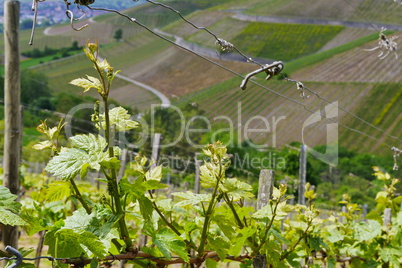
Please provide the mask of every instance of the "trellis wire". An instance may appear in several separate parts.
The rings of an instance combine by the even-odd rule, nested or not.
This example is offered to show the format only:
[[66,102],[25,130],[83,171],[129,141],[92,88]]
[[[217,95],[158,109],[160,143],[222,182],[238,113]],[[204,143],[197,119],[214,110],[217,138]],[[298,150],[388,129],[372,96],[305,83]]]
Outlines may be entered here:
[[[264,65],[254,60],[246,55],[235,46],[229,42],[225,40],[220,38],[213,32],[207,28],[198,26],[186,18],[177,10],[168,5],[150,0],[145,0],[148,2],[155,5],[161,6],[170,10],[178,14],[181,18],[183,20],[195,28],[199,30],[203,30],[205,31],[215,38],[217,44],[221,46],[223,51],[229,51],[234,49],[235,51],[247,60],[247,62],[251,62],[256,64],[263,68],[264,68]],[[135,1],[139,1],[137,0],[132,0]]]
[[[254,62],[263,67],[262,69],[254,71],[247,76],[244,76],[214,61],[205,57],[204,56],[176,43],[173,41],[157,33],[151,29],[147,26],[139,22],[135,19],[114,9],[100,8],[96,8],[86,5],[89,9],[96,10],[101,10],[116,13],[124,17],[140,26],[156,36],[197,56],[202,58],[207,61],[225,70],[242,78],[247,82],[252,75],[252,74],[262,72],[266,66],[259,64],[261,63]],[[251,80],[251,84],[252,83],[266,90],[301,106],[308,112],[322,116],[327,119],[349,130],[360,134],[370,138],[383,144],[392,149],[392,146],[364,132],[347,126],[341,123],[337,120],[333,118],[330,118],[317,112],[315,112],[308,108],[304,104],[300,102],[275,91],[255,81]],[[213,35],[217,41],[223,39],[220,39],[213,33],[204,27],[199,27],[195,25],[183,17],[180,12],[166,5],[152,1],[148,0],[147,1],[156,5],[160,5],[170,9],[179,14],[185,21],[189,23],[196,28],[204,30]],[[288,80],[296,83],[299,90],[307,89],[303,84],[294,80]],[[357,10],[351,3],[346,0],[343,0],[348,3]],[[389,136],[391,136],[383,130],[380,130]],[[374,27],[375,27],[370,21],[369,23]],[[347,109],[340,108],[345,111]],[[367,121],[363,120],[363,122],[367,123]],[[360,120],[361,120],[359,117],[355,117]],[[325,100],[324,98],[320,97],[321,99]],[[245,58],[249,58],[246,55]],[[312,93],[314,94],[318,96],[318,94]],[[397,138],[399,141],[401,139]],[[379,129],[378,127],[375,128]]]
[[[154,31],[147,26],[141,23],[135,19],[127,15],[112,9],[97,8],[89,7],[88,8],[96,10],[102,10],[107,11],[114,12],[125,17],[158,37],[195,55],[219,67],[240,77],[246,80],[246,77],[216,62],[212,60],[207,58],[202,55],[187,48],[169,39]],[[255,84],[279,96],[295,103],[302,106],[304,109],[313,114],[317,114],[321,116],[318,112],[315,112],[308,108],[302,103],[275,91],[256,82],[251,79],[251,83]],[[338,124],[343,127],[350,130],[363,135],[381,143],[385,145],[390,148],[392,148],[392,146],[366,133],[347,126],[341,123],[337,120],[323,115],[323,117]],[[195,28],[205,30],[211,34],[216,38],[219,38],[205,27],[199,27],[190,22],[184,18],[184,20],[194,26]],[[150,0],[145,0],[154,4],[163,6],[172,10],[174,9],[166,5],[155,2]],[[175,12],[179,14],[183,18],[180,12],[176,10]],[[257,63],[259,65],[264,69],[264,65]],[[380,130],[389,136],[391,136],[383,130]],[[344,107],[340,108],[344,111],[346,111]],[[366,123],[366,120],[358,119]],[[354,115],[355,118],[361,118],[355,115]],[[353,114],[349,110],[348,113]],[[397,140],[401,141],[398,137]],[[293,80],[292,82],[298,82]],[[313,94],[317,95],[312,91]],[[334,104],[338,107],[338,105]],[[371,26],[375,27],[374,25]]]
[[[274,94],[294,103],[303,107],[307,111],[313,114],[319,115],[349,130],[363,135],[381,143],[385,145],[390,148],[392,148],[392,146],[370,135],[363,132],[347,126],[341,123],[337,120],[333,118],[328,117],[312,110],[302,103],[275,91],[255,81],[250,79],[250,82]],[[202,55],[195,52],[178,44],[171,40],[155,32],[151,29],[145,25],[135,20],[134,22],[145,29],[158,37],[195,55],[235,75],[245,79],[246,77],[212,60],[207,58]]]
[[[326,102],[332,104],[336,107],[347,113],[362,122],[377,130],[378,130],[389,137],[397,140],[400,142],[402,142],[402,140],[399,138],[390,134],[384,130],[368,122],[362,118],[344,108],[345,107],[340,106],[326,98],[321,96],[315,91],[307,87],[303,84],[302,85],[303,89],[305,89],[314,95],[318,98],[325,101]],[[297,83],[295,84],[301,83],[301,82],[291,79],[282,74],[285,80],[290,82]]]
[[[161,6],[170,10],[178,14],[182,20],[189,24],[195,28],[200,30],[204,30],[214,37],[220,45],[230,44],[230,47],[234,49],[247,60],[257,64],[262,68],[248,74],[244,79],[241,88],[244,90],[249,79],[254,75],[263,71],[272,70],[272,76],[268,75],[267,80],[273,76],[273,75],[277,75],[272,68],[267,68],[268,65],[264,65],[256,61],[252,60],[238,49],[232,44],[218,37],[215,33],[211,31],[207,28],[198,26],[184,17],[179,11],[169,6],[162,3],[157,2],[150,0],[145,0],[148,2],[155,5]],[[297,87],[301,92],[301,97],[305,98],[309,97],[305,95],[304,90],[305,89],[309,91],[320,99],[321,99],[336,106],[336,107],[349,114],[366,124],[380,131],[389,137],[396,139],[400,142],[402,142],[402,140],[395,136],[391,135],[385,131],[380,128],[373,125],[365,120],[350,112],[342,106],[333,103],[327,99],[322,97],[316,92],[303,85],[301,82],[290,79],[286,77],[282,74],[286,80],[296,83]],[[101,10],[116,13],[128,19],[132,22],[135,22],[142,27],[161,38],[194,54],[203,57],[203,56],[191,50],[187,49],[180,45],[175,43],[150,29],[144,25],[138,22],[133,18],[125,14],[113,9],[91,7],[88,5],[84,5],[88,8],[94,10]],[[379,30],[368,20],[365,17],[356,7],[347,0],[343,0],[353,7],[356,11],[360,13],[363,18],[375,29],[382,33],[381,30]],[[76,29],[72,26],[74,30],[80,30],[87,26],[83,25],[80,29]],[[369,135],[364,133],[363,135],[373,138],[378,141],[380,141]],[[73,20],[73,16],[71,16],[71,25]],[[283,65],[279,72],[279,73],[283,70]],[[44,0],[32,0],[35,1],[46,1]],[[242,77],[240,74],[234,73],[235,74]],[[386,144],[389,148],[391,146]],[[223,67],[222,65],[218,67]],[[305,109],[307,108],[303,105]],[[211,63],[214,61],[210,61]],[[349,129],[353,131],[355,130]]]

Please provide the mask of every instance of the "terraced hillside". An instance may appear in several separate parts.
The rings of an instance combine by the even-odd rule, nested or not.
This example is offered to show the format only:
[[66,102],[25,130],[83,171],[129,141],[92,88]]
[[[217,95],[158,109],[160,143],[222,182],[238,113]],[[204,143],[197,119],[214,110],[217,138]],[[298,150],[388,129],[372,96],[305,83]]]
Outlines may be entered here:
[[[302,99],[294,83],[276,79],[266,81],[259,77],[258,81],[269,89],[251,85],[244,92],[239,88],[242,78],[190,53],[184,51],[164,41],[125,19],[114,14],[109,14],[94,18],[85,32],[73,32],[69,25],[47,30],[46,35],[37,30],[35,45],[40,48],[51,45],[59,47],[78,39],[81,45],[89,38],[93,40],[98,39],[102,45],[101,56],[107,58],[116,69],[123,69],[122,74],[157,89],[170,98],[179,106],[189,102],[195,103],[205,110],[211,123],[232,128],[242,139],[251,139],[254,143],[265,144],[272,147],[281,146],[293,141],[302,141],[311,146],[325,143],[327,125],[333,123],[325,119],[303,128],[303,124],[311,114],[306,108],[313,112],[324,110],[328,103],[311,94],[310,98]],[[256,14],[266,9],[276,16],[321,18],[327,11],[322,8],[330,3],[326,0],[315,1],[308,15],[303,13],[304,7],[292,0],[272,1],[251,0],[247,1],[235,1],[230,4],[193,12],[194,6],[182,7],[176,6],[198,25],[207,26],[219,36],[231,42],[249,56],[285,60],[284,73],[302,82],[321,96],[333,101],[367,121],[385,130],[392,135],[398,136],[402,126],[401,119],[401,55],[397,60],[392,54],[382,61],[377,57],[378,51],[368,52],[363,49],[375,47],[379,34],[370,29],[342,26],[314,25],[258,22],[241,20],[234,17],[240,11]],[[217,48],[213,37],[186,24],[174,13],[151,4],[124,11],[152,28],[159,28],[188,42],[207,47],[209,57],[216,58]],[[75,92],[80,90],[67,84],[72,79],[94,71],[83,55],[40,65],[34,68],[46,72],[50,78],[51,87],[55,90]],[[153,94],[117,78],[112,97],[121,103],[144,110],[159,101]],[[389,150],[382,143],[339,125],[340,144],[349,148],[380,153]],[[380,131],[363,124],[351,115],[339,110],[338,120],[344,125],[366,133],[389,144],[399,146],[397,142]],[[245,62],[214,60],[223,66],[243,75],[259,68],[254,64]],[[331,1],[332,9],[343,11],[336,19],[352,20],[359,13],[344,1]],[[119,28],[123,29],[123,40],[119,42],[113,41],[113,33]],[[354,0],[353,4],[364,10],[364,6],[374,2]],[[264,130],[244,133],[244,126]],[[21,41],[26,41],[30,33],[23,31]],[[402,34],[397,32],[386,32],[387,36]]]
[[[220,116],[219,122],[226,128],[234,128],[236,133],[240,132],[243,139],[245,134],[244,129],[246,125],[250,129],[262,129],[256,133],[248,132],[246,136],[255,143],[273,146],[282,146],[290,140],[304,142],[310,146],[326,143],[327,125],[334,122],[323,118],[318,122],[303,128],[303,124],[307,121],[312,112],[322,113],[329,104],[310,93],[309,99],[302,99],[294,84],[284,81],[271,81],[267,83],[263,80],[258,81],[274,91],[287,97],[285,98],[277,95],[265,89],[255,86],[251,86],[245,91],[240,90],[239,85],[242,79],[234,78],[226,82],[193,94],[177,99],[177,105],[187,102],[195,102],[207,111],[208,118],[213,122]],[[402,83],[353,83],[321,82],[305,82],[306,86],[318,93],[322,97],[335,102],[342,107],[388,132],[392,135],[398,136],[402,125],[402,116],[400,108],[402,104],[401,92],[402,88]],[[361,150],[364,143],[364,151],[379,152],[387,150],[382,144],[368,137],[355,132],[340,125],[339,130],[340,144],[352,149]],[[344,111],[339,110],[339,115],[336,119],[342,124],[369,134],[391,144],[395,144],[395,140],[386,136],[381,132],[363,123]],[[311,111],[306,111],[304,106]],[[227,118],[231,118],[230,124]],[[286,98],[291,98],[294,102]]]
[[[361,47],[357,47],[353,49],[346,51],[310,67],[305,68],[295,73],[293,77],[300,80],[311,81],[323,81],[346,82],[402,82],[401,68],[401,61],[395,58],[395,54],[391,53],[386,60],[381,60],[376,56],[380,54],[380,50],[369,52],[363,49],[369,49],[377,46],[377,41],[373,41]],[[396,37],[398,34],[394,34]]]
[[312,18],[330,20],[354,21],[361,22],[365,22],[369,21],[375,23],[400,24],[400,7],[391,1],[363,0],[306,0],[302,1],[294,0],[276,0],[270,1],[254,0],[247,4],[241,2],[229,4],[232,9],[244,9],[246,13],[267,16],[289,17],[296,18]]

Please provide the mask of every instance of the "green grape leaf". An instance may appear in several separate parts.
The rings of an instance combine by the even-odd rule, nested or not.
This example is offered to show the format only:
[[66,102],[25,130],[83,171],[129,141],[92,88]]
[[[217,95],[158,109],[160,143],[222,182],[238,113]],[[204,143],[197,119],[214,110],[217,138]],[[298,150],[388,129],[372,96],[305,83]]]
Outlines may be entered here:
[[94,88],[98,90],[96,91],[101,91],[102,89],[102,85],[99,79],[91,76],[87,75],[87,78],[78,78],[71,81],[70,84],[84,88],[84,92],[86,92],[92,88]]
[[111,68],[111,66],[107,60],[105,59],[104,59],[101,61],[97,60],[97,64],[100,69],[103,70],[107,71],[107,70]]
[[[88,166],[98,171],[102,165],[100,163],[111,160],[108,153],[104,151],[107,145],[106,140],[100,136],[96,136],[92,134],[87,135],[77,135],[70,138],[71,143],[76,148],[63,148],[59,154],[51,159],[45,169],[47,171],[55,176],[65,180],[73,179],[77,174],[82,173],[84,176]],[[119,149],[115,148],[115,153],[120,153]]]
[[368,223],[364,222],[355,223],[352,227],[354,231],[354,235],[356,239],[360,242],[367,241],[372,239],[381,234],[381,224],[378,222],[374,220],[367,220],[367,222]]
[[223,186],[220,187],[222,191],[227,193],[232,197],[233,201],[237,201],[243,198],[249,198],[254,197],[254,194],[250,191],[252,191],[252,186],[246,183],[242,182],[235,178],[229,178],[224,181]]
[[162,177],[162,167],[160,166],[155,166],[157,167],[153,168],[147,172],[145,176],[147,181],[151,180],[160,181]]
[[214,188],[216,185],[216,175],[206,166],[208,165],[204,165],[200,167],[200,183],[203,188]]
[[69,182],[59,181],[55,181],[57,182],[50,183],[47,188],[45,194],[45,199],[48,201],[52,202],[62,200],[67,197],[71,195],[71,191],[70,184]]
[[20,216],[25,221],[25,225],[23,227],[24,231],[30,236],[31,236],[39,232],[40,231],[47,229],[47,227],[43,227],[41,223],[42,221],[42,219],[33,214],[32,211],[24,211]]
[[228,253],[229,255],[238,256],[240,253],[244,245],[247,238],[251,236],[257,231],[255,227],[250,226],[239,230],[238,229],[238,234],[236,238],[232,241],[232,245],[229,250]]
[[140,211],[145,221],[150,221],[152,216],[153,208],[153,206],[152,202],[145,196],[143,195],[137,199],[140,207]]
[[153,242],[167,259],[171,259],[172,252],[177,254],[180,257],[186,262],[188,262],[189,258],[185,243],[184,243],[182,238],[174,233],[174,232],[166,228],[161,228],[163,229],[153,230],[150,234]]
[[[84,251],[80,244],[79,244],[74,236],[73,237],[69,236],[65,236],[58,232],[60,230],[56,229],[55,230],[51,230],[46,233],[44,241],[44,244],[49,246],[48,250],[48,254],[56,258],[69,258],[72,256],[80,256]],[[62,267],[70,267],[66,265]]]
[[[119,106],[114,108],[109,111],[109,115],[110,125],[112,127],[114,127],[115,131],[119,132],[122,131],[127,131],[135,128],[139,126],[138,122],[136,122],[130,119],[131,115],[130,114],[129,115],[127,110],[122,107]],[[104,113],[99,115],[102,128],[104,129],[106,128],[105,115]],[[100,128],[99,124],[97,127]]]
[[63,227],[62,229],[52,231],[47,233],[45,237],[45,244],[49,245],[49,251],[53,256],[62,257],[80,256],[82,253],[86,253],[87,257],[91,255],[91,253],[100,258],[103,258],[106,254],[107,250],[104,245],[102,241],[96,236],[92,233],[84,230],[76,229],[71,229]]
[[99,264],[98,260],[96,259],[98,258],[92,258],[90,265],[90,268],[97,268]]
[[329,242],[334,243],[339,242],[337,241],[342,241],[344,239],[344,235],[342,234],[341,233],[337,228],[333,228],[335,229],[331,229],[329,232],[330,235],[326,236],[326,238]]
[[171,194],[186,200],[184,200],[179,202],[174,205],[180,207],[184,206],[191,205],[196,205],[202,202],[208,202],[210,201],[212,197],[211,194],[195,194],[192,192],[189,191],[185,192],[176,192]]
[[270,204],[267,204],[267,205],[256,211],[252,216],[253,218],[258,219],[264,219],[266,218],[271,219],[273,214],[273,210]]
[[50,148],[53,146],[52,142],[48,140],[40,142],[39,143],[32,146],[32,148],[37,150],[41,150],[45,149]]
[[101,166],[107,169],[113,169],[118,170],[120,167],[120,160],[118,158],[114,157],[112,158],[110,158],[101,162],[100,161]]
[[11,193],[9,189],[8,188],[1,185],[0,186],[0,208],[5,209],[6,209],[12,212],[17,213],[20,211],[21,205],[19,202],[13,201],[17,199],[17,196]]
[[[384,262],[392,262],[399,260],[397,259],[402,257],[402,255],[401,250],[399,249],[387,247],[385,248],[380,248],[379,251],[379,255]],[[398,261],[397,264],[395,267],[398,267],[399,265]]]
[[208,258],[210,259],[206,259],[206,267],[211,268],[217,268],[218,266],[218,262],[215,260]]
[[16,225],[25,225],[26,223],[20,216],[16,214],[20,211],[21,205],[20,203],[16,202],[17,196],[11,193],[9,189],[5,187],[0,185],[0,223],[7,225],[15,226]]
[[15,226],[20,225],[25,225],[26,223],[19,215],[15,214],[12,212],[3,208],[0,208],[0,222],[5,225]]
[[228,254],[228,249],[233,245],[230,243],[222,237],[219,236],[214,239],[213,237],[208,237],[208,243],[211,247],[217,253],[219,258],[221,261],[225,260]]
[[142,184],[146,191],[158,189],[163,189],[169,187],[168,185],[161,183],[158,181],[154,180],[150,180],[148,181],[144,181]]
[[98,137],[92,134],[80,134],[82,135],[77,135],[69,138],[70,141],[75,148],[80,149],[86,152],[99,152],[99,153],[104,151],[107,145],[106,141],[103,137],[99,136]]
[[71,148],[63,148],[61,152],[50,160],[45,169],[46,171],[63,180],[68,180],[72,179],[80,172],[83,165],[89,162],[89,155],[84,151],[79,149]]

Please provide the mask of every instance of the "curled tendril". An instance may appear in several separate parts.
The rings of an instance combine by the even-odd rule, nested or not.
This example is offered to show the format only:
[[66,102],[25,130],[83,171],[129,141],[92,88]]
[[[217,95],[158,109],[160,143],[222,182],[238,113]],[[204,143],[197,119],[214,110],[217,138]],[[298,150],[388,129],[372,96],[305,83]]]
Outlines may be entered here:
[[378,56],[381,59],[385,59],[390,53],[394,53],[395,57],[395,59],[398,59],[398,56],[396,52],[397,50],[397,45],[398,45],[394,40],[398,38],[398,36],[394,36],[390,38],[386,37],[386,36],[383,32],[387,29],[383,27],[382,26],[380,33],[379,32],[378,46],[375,47],[370,49],[364,49],[367,51],[373,51],[379,49],[380,49],[380,52]]
[[74,21],[75,21],[73,12],[70,10],[66,10],[66,14],[67,16],[70,20],[70,24],[73,30],[78,31],[80,31],[88,26],[88,24],[86,24],[78,28],[75,28],[74,25]]
[[395,147],[392,147],[391,150],[394,151],[394,156],[393,154],[394,162],[393,170],[396,170],[394,171],[398,170],[397,157],[401,155],[402,154],[402,150],[399,149]]

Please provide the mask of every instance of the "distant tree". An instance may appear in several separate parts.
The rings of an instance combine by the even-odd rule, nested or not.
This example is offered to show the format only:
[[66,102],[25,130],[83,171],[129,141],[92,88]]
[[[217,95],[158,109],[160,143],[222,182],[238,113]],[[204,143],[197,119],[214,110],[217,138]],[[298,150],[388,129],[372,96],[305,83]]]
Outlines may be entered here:
[[30,19],[24,19],[26,20],[22,20],[20,23],[20,29],[22,30],[31,29],[33,24],[33,21]]
[[123,31],[122,29],[118,29],[117,31],[116,29],[114,36],[114,40],[115,38],[117,42],[118,41],[122,39]]
[[74,50],[79,50],[82,48],[78,45],[78,41],[73,41],[71,48],[71,50],[76,51]]
[[[26,69],[21,70],[21,102],[24,104],[32,104],[36,100],[40,98],[50,98],[52,94],[48,86],[48,79],[44,73]],[[0,92],[2,99],[4,96],[4,78],[0,76]]]

